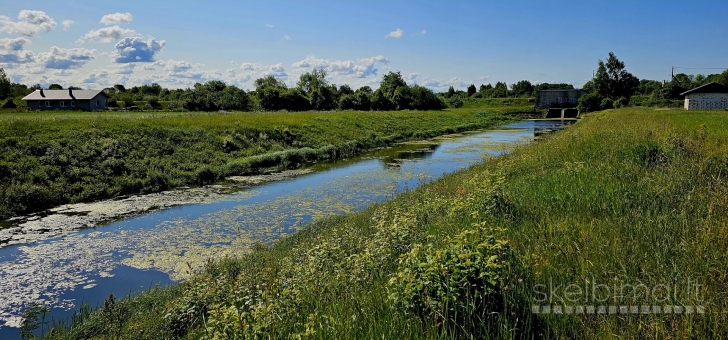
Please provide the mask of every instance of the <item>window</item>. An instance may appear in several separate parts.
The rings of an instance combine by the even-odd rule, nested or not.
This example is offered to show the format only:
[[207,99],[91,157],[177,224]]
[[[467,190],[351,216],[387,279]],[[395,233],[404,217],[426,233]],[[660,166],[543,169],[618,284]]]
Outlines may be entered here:
[[98,99],[96,102],[96,106],[100,106],[100,102]]
[[71,101],[71,107],[75,107],[75,102],[73,101]]
[[50,101],[45,101],[45,105],[46,107],[50,107],[51,106]]
[[60,104],[61,107],[65,107],[66,106],[66,102],[65,101],[61,101]]

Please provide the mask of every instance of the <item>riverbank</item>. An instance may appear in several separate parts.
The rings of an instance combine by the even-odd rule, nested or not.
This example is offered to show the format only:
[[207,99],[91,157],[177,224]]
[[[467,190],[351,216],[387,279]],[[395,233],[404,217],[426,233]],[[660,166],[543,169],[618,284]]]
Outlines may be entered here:
[[361,212],[318,221],[268,247],[261,244],[249,256],[209,264],[205,272],[181,284],[143,293],[133,300],[109,302],[98,312],[79,315],[71,328],[56,327],[56,336],[119,336],[143,334],[151,338],[228,336],[232,334],[280,338],[295,335],[311,338],[450,338],[473,335],[501,338],[601,338],[605,337],[676,338],[719,338],[728,333],[725,294],[727,290],[728,198],[728,118],[718,111],[661,111],[629,108],[598,113],[545,140],[440,179]]
[[520,111],[524,108],[470,108],[439,111],[373,112],[219,113],[87,113],[69,112],[0,114],[0,219],[39,211],[64,204],[95,201],[131,194],[160,192],[175,187],[213,183],[230,176],[254,175],[273,170],[293,169],[312,162],[349,157],[368,149],[391,145],[398,142],[432,137],[443,134],[490,127],[508,120],[503,113]]

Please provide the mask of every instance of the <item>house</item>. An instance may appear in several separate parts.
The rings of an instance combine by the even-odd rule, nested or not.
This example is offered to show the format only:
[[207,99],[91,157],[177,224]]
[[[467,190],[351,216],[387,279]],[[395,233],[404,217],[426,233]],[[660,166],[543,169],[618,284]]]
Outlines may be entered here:
[[717,83],[710,83],[679,94],[684,96],[684,108],[687,110],[698,110],[721,109],[728,109],[728,86]]
[[21,99],[27,102],[28,110],[81,110],[85,111],[106,110],[106,102],[109,97],[103,90],[74,90],[70,89],[64,90],[47,90],[39,89]]

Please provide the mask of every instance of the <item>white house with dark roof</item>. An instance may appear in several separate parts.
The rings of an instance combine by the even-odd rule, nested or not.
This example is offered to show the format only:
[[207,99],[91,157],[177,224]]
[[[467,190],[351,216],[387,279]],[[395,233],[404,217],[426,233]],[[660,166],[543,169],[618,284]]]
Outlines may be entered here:
[[27,102],[28,110],[81,110],[85,111],[106,110],[106,102],[109,97],[103,90],[74,90],[70,89],[64,90],[47,90],[39,89],[21,99]]
[[687,110],[699,110],[722,109],[728,109],[728,86],[717,83],[710,83],[679,94],[685,96],[684,103],[684,108]]

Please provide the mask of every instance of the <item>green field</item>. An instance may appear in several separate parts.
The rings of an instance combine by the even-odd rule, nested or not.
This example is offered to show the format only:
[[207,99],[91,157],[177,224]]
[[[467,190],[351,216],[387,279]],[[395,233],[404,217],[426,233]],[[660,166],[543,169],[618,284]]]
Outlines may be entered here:
[[0,114],[0,219],[37,211],[62,204],[91,201],[131,194],[155,192],[180,186],[201,185],[223,180],[226,176],[253,174],[265,171],[295,168],[307,163],[350,156],[370,148],[386,146],[400,141],[426,138],[448,133],[490,127],[508,119],[502,113],[533,110],[527,107],[489,108],[471,108],[436,111],[364,112],[349,111],[327,112],[223,113],[203,113],[143,112],[124,113],[34,112]]
[[[107,304],[97,312],[77,314],[73,326],[56,325],[54,338],[233,338],[399,339],[472,338],[641,338],[650,339],[725,338],[728,334],[727,308],[728,268],[728,117],[724,112],[640,109],[630,108],[597,113],[545,140],[440,179],[361,212],[318,221],[268,247],[261,245],[248,256],[211,263],[203,274],[173,287],[148,291],[135,298]],[[704,306],[704,313],[592,314],[532,314],[532,305],[557,305]],[[596,300],[576,294],[566,301],[540,301],[542,288],[551,284],[562,298],[567,285],[588,284],[647,286],[608,297],[606,288]]]

